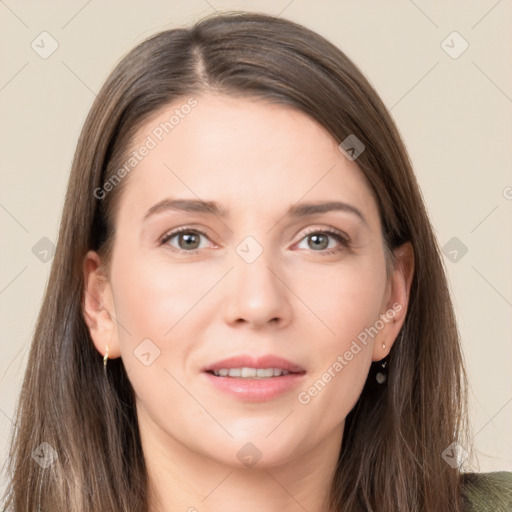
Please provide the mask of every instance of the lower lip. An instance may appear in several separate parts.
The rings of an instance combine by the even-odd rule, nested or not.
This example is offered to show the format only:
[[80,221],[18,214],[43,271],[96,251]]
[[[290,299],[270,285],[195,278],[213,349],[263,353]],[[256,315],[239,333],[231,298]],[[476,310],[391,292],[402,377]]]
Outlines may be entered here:
[[202,375],[205,375],[211,385],[217,389],[241,400],[253,402],[273,400],[294,389],[303,381],[305,374],[290,374],[282,376],[263,379],[238,378],[234,377],[218,377],[205,371]]

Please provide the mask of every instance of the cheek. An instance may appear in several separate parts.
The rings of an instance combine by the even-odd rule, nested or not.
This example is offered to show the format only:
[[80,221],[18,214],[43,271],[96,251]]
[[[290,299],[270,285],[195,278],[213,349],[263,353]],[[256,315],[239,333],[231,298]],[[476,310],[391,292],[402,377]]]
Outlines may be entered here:
[[119,260],[117,268],[117,274],[112,276],[113,285],[115,296],[115,306],[119,321],[124,324],[134,340],[147,337],[154,337],[156,342],[163,343],[172,338],[173,332],[181,329],[183,325],[196,320],[200,310],[199,303],[219,278],[207,272],[202,275],[195,269],[182,269],[177,265],[171,266],[161,261],[148,261],[124,258]]
[[385,267],[376,260],[368,261],[340,268],[336,275],[324,276],[322,289],[309,286],[308,298],[317,310],[324,325],[318,324],[318,336],[310,354],[312,369],[310,377],[296,400],[311,413],[321,415],[323,419],[320,430],[326,430],[342,421],[352,408],[357,400],[365,383],[372,360],[372,348],[378,335],[375,325],[379,321],[386,284]]
[[343,351],[351,341],[367,328],[373,325],[378,319],[382,309],[386,285],[385,266],[377,257],[356,259],[345,265],[323,269],[315,273],[315,278],[310,277],[302,282],[299,289],[304,300],[318,319],[317,326],[318,335],[323,341],[320,346],[330,352]]
[[[200,314],[201,299],[213,285],[212,278],[198,279],[196,273],[185,272],[175,267],[171,269],[165,262],[149,261],[143,258],[132,258],[125,257],[117,259],[111,275],[115,302],[115,312],[118,323],[123,327],[118,329],[121,354],[122,359],[140,405],[144,405],[151,414],[164,414],[165,421],[171,421],[179,411],[190,408],[189,399],[186,393],[181,393],[179,385],[173,377],[182,382],[183,366],[196,345],[194,341],[197,332],[201,332],[204,320]],[[200,411],[191,410],[189,414],[191,422],[194,414],[200,415]]]

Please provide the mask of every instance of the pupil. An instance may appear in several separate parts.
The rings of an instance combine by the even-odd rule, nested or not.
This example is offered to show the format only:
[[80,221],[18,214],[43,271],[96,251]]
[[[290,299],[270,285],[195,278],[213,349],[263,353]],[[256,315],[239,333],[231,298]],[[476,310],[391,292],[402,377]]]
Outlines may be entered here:
[[[311,240],[313,240],[314,246],[311,247],[322,248],[326,248],[328,244],[327,238],[325,235],[321,235],[317,234],[315,235],[311,235]],[[318,243],[319,238],[323,238],[324,239],[324,243],[322,245],[322,242]],[[327,243],[327,244],[325,243],[326,241]]]
[[195,249],[194,242],[195,242],[197,246],[197,242],[198,241],[193,239],[195,238],[197,239],[197,235],[193,234],[184,234],[186,235],[182,235],[182,240],[184,240],[188,248],[192,248]]

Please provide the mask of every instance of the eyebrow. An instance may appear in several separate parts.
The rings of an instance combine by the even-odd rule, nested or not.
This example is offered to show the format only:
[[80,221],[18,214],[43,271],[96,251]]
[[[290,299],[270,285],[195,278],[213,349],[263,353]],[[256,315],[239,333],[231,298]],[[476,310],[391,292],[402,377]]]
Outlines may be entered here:
[[[229,212],[217,202],[189,199],[164,199],[150,208],[145,215],[144,220],[153,215],[159,213],[166,211],[177,211],[197,213],[212,215],[222,218],[229,218]],[[354,206],[344,202],[338,201],[331,201],[327,202],[303,203],[292,205],[284,216],[289,216],[299,218],[334,211],[341,211],[353,214],[359,218],[363,223],[368,224],[365,218],[359,209]]]

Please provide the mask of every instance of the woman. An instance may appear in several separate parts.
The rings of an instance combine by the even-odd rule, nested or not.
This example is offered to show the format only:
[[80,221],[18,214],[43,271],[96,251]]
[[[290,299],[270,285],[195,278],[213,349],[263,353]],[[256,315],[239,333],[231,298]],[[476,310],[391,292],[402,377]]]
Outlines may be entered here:
[[113,70],[92,106],[77,147],[66,198],[58,244],[20,398],[11,453],[12,483],[6,505],[16,511],[173,511],[177,510],[440,511],[472,510],[478,499],[507,507],[507,473],[482,477],[462,474],[463,455],[470,450],[465,434],[464,374],[455,320],[438,247],[405,149],[385,107],[363,75],[341,51],[316,34],[292,22],[257,14],[235,13],[206,18],[190,29],[167,30],[134,48]]

